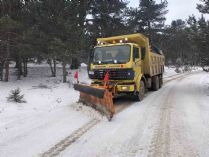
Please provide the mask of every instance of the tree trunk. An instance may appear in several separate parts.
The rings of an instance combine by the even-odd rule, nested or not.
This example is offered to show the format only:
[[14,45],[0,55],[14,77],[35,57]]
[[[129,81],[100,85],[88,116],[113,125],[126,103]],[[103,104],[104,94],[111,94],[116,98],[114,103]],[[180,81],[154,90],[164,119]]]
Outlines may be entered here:
[[9,80],[9,60],[7,59],[5,63],[5,82],[8,82]]
[[20,75],[23,75],[23,72],[21,58],[20,60],[20,64],[19,62],[20,67],[19,71],[20,69]]
[[[15,69],[16,67],[20,76],[23,75],[22,67],[21,60],[21,56],[19,53],[18,56],[16,58],[16,62]],[[17,77],[18,77],[18,76],[17,75]]]
[[56,59],[53,59],[53,63],[54,67],[53,66],[54,70],[53,69],[54,73],[53,77],[56,77]]
[[0,62],[0,81],[3,81],[3,72],[4,66],[4,62],[2,62],[4,61]]
[[24,68],[23,76],[26,77],[27,77],[27,72],[28,74],[27,69],[27,59],[25,57],[23,60],[23,70]]
[[17,80],[20,80],[21,78],[21,62],[19,60],[18,62],[17,69],[18,67],[17,72]]
[[21,56],[19,55],[16,63],[17,65],[17,69],[18,67],[17,72],[17,80],[20,80],[21,78],[22,73],[22,69]]
[[25,64],[25,68],[26,78],[28,74],[28,63],[27,65],[28,61],[27,58]]
[[66,67],[66,63],[67,62],[63,61],[63,83],[66,83],[67,81],[67,74]]
[[54,68],[53,70],[51,59],[48,59],[47,62],[49,64],[52,76],[53,78],[54,74]]
[[151,30],[151,23],[148,19],[148,36],[150,43],[152,43],[152,39]]
[[15,62],[15,68],[18,68],[19,62],[19,60],[17,56],[15,60],[16,64]]
[[10,47],[9,43],[10,39],[8,34],[7,44],[6,45],[6,49],[7,55],[5,65],[5,81],[8,82],[9,80],[9,63],[10,51]]
[[71,66],[70,68],[73,69],[78,69],[79,65],[77,58],[74,58],[73,56]]

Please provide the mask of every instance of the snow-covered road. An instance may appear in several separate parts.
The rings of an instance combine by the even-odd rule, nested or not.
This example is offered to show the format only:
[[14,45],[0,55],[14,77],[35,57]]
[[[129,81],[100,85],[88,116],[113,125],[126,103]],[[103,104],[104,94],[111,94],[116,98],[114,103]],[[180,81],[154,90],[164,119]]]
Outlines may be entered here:
[[[4,104],[9,106],[0,112],[0,157],[31,157],[53,155],[64,157],[158,157],[209,157],[209,77],[208,73],[200,72],[195,72],[192,74],[185,74],[176,79],[176,76],[166,78],[166,83],[163,88],[156,92],[147,92],[145,99],[141,102],[134,102],[129,100],[125,103],[128,107],[123,106],[109,123],[106,119],[102,119],[97,114],[93,115],[87,115],[93,113],[86,108],[75,107],[71,104],[67,105],[60,105],[52,109],[47,110],[47,106],[38,105],[38,110],[34,108],[35,102],[33,106],[22,105],[18,106],[13,104]],[[56,91],[52,97],[59,96],[60,90],[65,89],[65,92],[69,92],[65,86],[54,89]],[[76,100],[78,95],[72,91],[72,95],[71,99]],[[28,95],[35,91],[27,90],[29,86],[22,91],[32,91]],[[60,104],[64,104],[67,100],[67,96],[65,100]],[[57,101],[52,101],[50,96],[49,101],[54,103]],[[5,85],[5,93],[7,89]],[[55,149],[55,153],[51,152]],[[15,110],[15,112],[10,111]],[[93,120],[95,118],[98,120]]]
[[112,122],[101,122],[79,139],[58,156],[66,157],[113,157],[159,157],[163,156],[167,157],[171,156],[172,157],[208,157],[209,155],[209,85],[208,87],[209,79],[209,75],[206,73],[200,72],[202,73],[191,74],[184,78],[179,78],[168,83],[160,90],[156,92],[149,92],[142,103],[135,103],[115,116]]

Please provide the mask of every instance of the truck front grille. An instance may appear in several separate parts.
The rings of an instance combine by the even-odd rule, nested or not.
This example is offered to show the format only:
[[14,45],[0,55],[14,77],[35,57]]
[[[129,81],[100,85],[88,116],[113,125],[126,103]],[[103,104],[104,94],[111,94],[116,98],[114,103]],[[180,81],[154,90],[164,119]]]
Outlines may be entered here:
[[94,70],[94,74],[90,75],[89,74],[90,79],[96,79],[103,80],[107,71],[108,71],[110,81],[111,80],[133,80],[134,78],[134,73],[133,69],[103,69],[99,70]]

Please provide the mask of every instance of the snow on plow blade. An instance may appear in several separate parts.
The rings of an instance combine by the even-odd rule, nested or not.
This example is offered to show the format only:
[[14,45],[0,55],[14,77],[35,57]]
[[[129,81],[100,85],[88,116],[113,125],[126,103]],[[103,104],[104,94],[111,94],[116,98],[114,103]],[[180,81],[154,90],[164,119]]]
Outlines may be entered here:
[[74,89],[80,92],[80,97],[79,102],[81,102],[86,105],[90,106],[97,110],[108,118],[108,120],[111,120],[115,112],[115,109],[113,104],[112,93],[107,89],[103,88],[99,88],[86,85],[79,84],[75,84],[74,87]]

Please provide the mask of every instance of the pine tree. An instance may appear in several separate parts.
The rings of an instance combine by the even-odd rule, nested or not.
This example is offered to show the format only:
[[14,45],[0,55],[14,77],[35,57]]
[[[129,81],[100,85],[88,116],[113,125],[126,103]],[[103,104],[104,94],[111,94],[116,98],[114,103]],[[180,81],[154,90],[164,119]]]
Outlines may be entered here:
[[144,33],[151,38],[155,38],[154,37],[157,32],[162,32],[162,28],[164,27],[164,23],[166,19],[165,16],[167,12],[166,8],[167,6],[167,1],[161,1],[160,3],[156,3],[156,1],[154,0],[140,0],[139,7],[134,9],[132,8],[129,12],[129,24],[133,27],[135,31]]
[[205,14],[209,14],[209,0],[201,0],[202,4],[198,4],[197,7],[197,8],[200,12]]
[[18,41],[20,38],[19,34],[21,29],[21,24],[17,21],[14,20],[8,16],[2,16],[4,17],[0,18],[0,39],[1,43],[0,48],[0,54],[1,64],[3,63],[5,67],[6,70],[5,75],[5,81],[8,81],[9,79],[9,62],[14,54],[16,53],[16,49],[18,45]]
[[[10,29],[8,31],[14,39],[14,35],[16,39],[17,40],[12,39],[13,43],[11,47],[9,48],[10,52],[9,58],[15,61],[16,61],[17,74],[17,79],[20,79],[20,75],[22,75],[22,61],[24,64],[24,76],[28,75],[27,74],[27,60],[31,55],[31,49],[32,51],[31,45],[28,41],[27,34],[29,27],[30,29],[31,23],[30,25],[29,20],[28,16],[30,12],[30,10],[28,7],[29,2],[33,1],[31,0],[25,1],[21,0],[11,1],[1,0],[0,3],[0,9],[1,7],[0,14],[1,18],[6,19],[6,18],[11,20],[9,21],[14,21],[16,23],[15,25],[11,24],[11,26],[6,26],[3,30],[0,27],[0,31],[2,35],[2,31],[3,31],[5,35],[5,28]],[[11,27],[16,27],[16,29],[11,30]],[[6,79],[7,81],[7,76]]]
[[[199,30],[199,35],[198,33],[199,40],[197,42],[197,46],[200,50],[201,59],[201,63],[202,67],[207,66],[209,65],[209,52],[208,54],[209,50],[209,24],[208,20],[207,23],[205,19],[202,14],[202,18],[198,21],[199,27],[198,26]],[[198,4],[197,7],[197,8],[201,13],[205,14],[209,14],[209,0],[201,0],[202,4]]]
[[[161,46],[164,53],[165,54],[168,61],[170,60],[174,63],[175,63],[177,58],[180,58],[182,61],[184,65],[192,65],[193,63],[192,61],[196,54],[196,47],[192,44],[193,42],[193,37],[191,37],[191,31],[187,26],[186,22],[180,19],[174,21],[172,21],[171,25],[166,27],[163,33],[164,34],[159,35],[161,36]],[[194,35],[196,36],[196,32]]]
[[89,30],[94,37],[103,37],[112,36],[116,35],[125,34],[126,30],[126,28],[124,24],[123,14],[127,4],[125,1],[121,0],[116,0],[112,1],[108,0],[92,0],[91,3],[90,13],[93,19],[89,20]]
[[197,46],[198,36],[198,22],[195,16],[193,15],[189,17],[187,21],[188,26],[187,31],[188,29],[188,39],[191,44],[190,43],[191,50],[190,54],[191,54],[190,56],[192,61],[192,65],[198,65],[200,61],[200,51]]
[[18,87],[17,89],[11,90],[8,98],[6,99],[10,102],[22,103],[26,103],[26,101],[24,99],[24,95],[21,95],[21,91]]
[[209,23],[207,22],[206,21],[204,17],[202,15],[202,17],[198,22],[198,37],[196,42],[197,46],[200,51],[200,53],[201,63],[202,67],[209,65],[209,52],[208,54],[209,50]]

